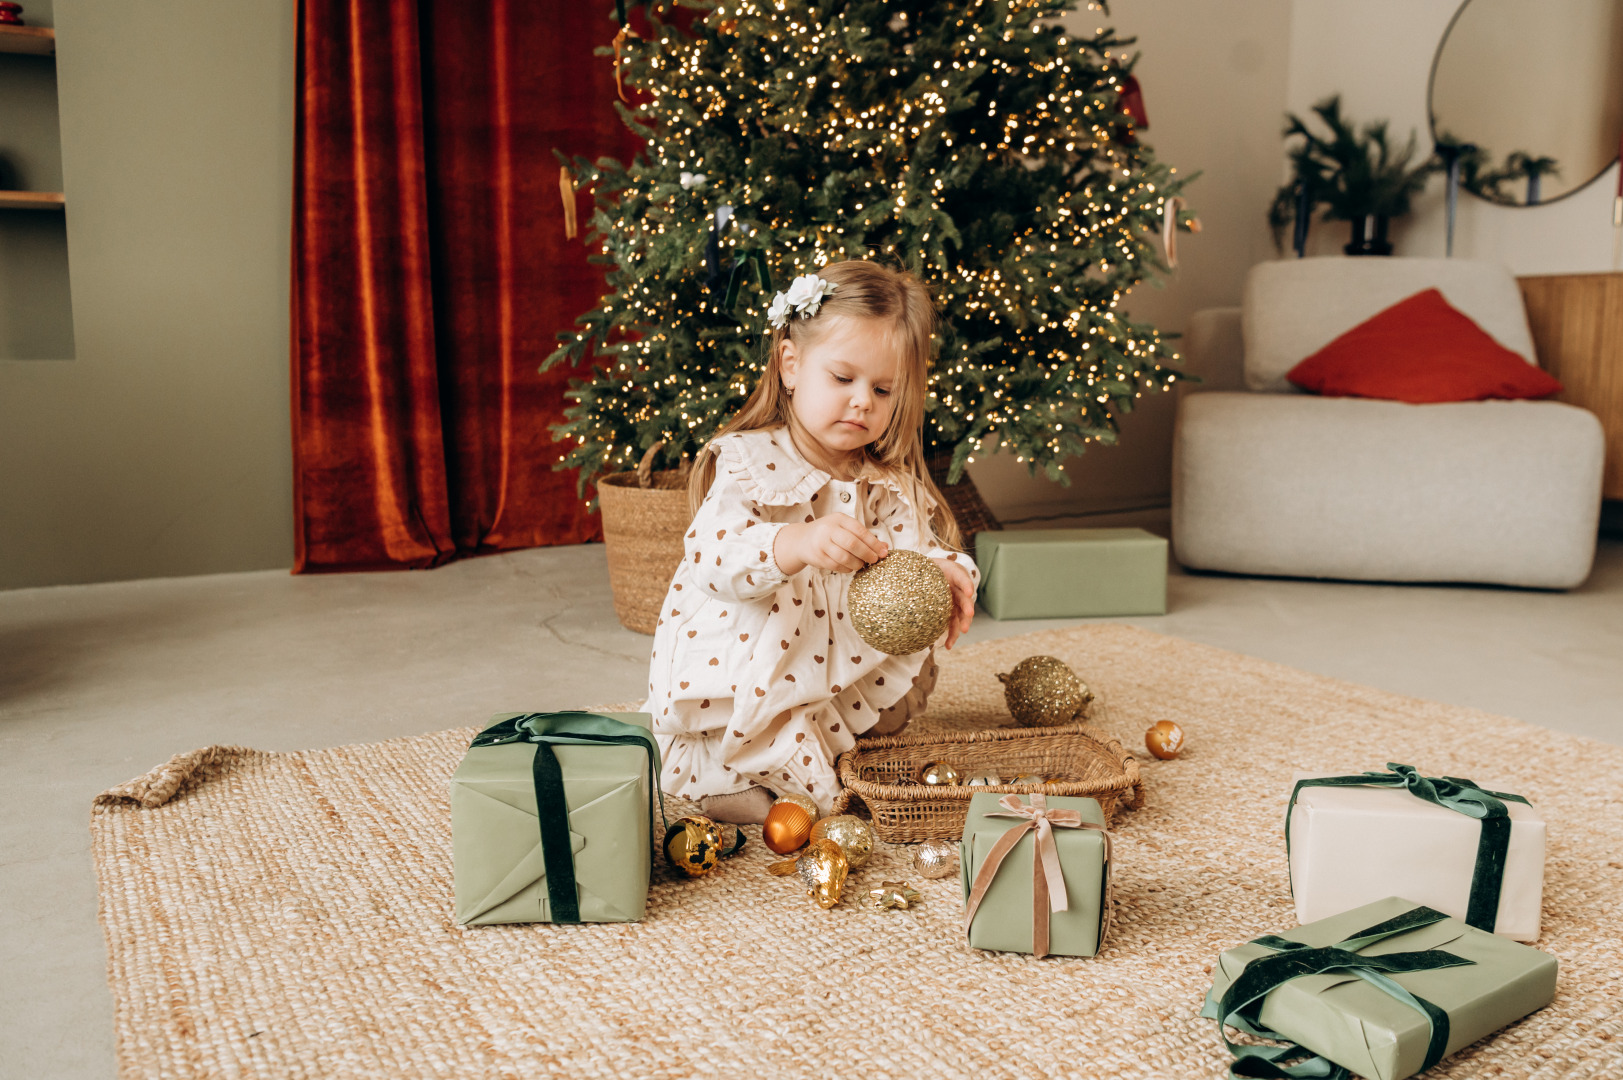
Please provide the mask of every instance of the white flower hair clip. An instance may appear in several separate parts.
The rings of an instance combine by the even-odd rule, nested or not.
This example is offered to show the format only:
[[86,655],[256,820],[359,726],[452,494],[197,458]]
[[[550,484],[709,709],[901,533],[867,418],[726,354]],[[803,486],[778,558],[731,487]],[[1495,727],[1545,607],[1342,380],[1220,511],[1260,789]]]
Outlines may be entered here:
[[816,315],[823,300],[835,291],[836,285],[812,273],[796,277],[787,291],[776,293],[768,311],[768,318],[772,327],[777,328],[787,325],[792,314],[798,314],[803,318],[809,318]]

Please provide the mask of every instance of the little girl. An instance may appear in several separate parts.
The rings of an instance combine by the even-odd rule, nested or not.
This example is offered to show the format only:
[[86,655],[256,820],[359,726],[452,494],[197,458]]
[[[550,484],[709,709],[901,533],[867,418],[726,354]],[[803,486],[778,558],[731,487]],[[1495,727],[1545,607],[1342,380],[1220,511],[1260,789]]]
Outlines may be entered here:
[[933,649],[902,657],[885,656],[860,640],[846,615],[849,575],[898,547],[923,552],[937,560],[953,589],[954,613],[944,639],[947,648],[970,626],[979,571],[959,547],[959,532],[923,465],[921,433],[934,315],[928,292],[916,277],[858,259],[832,264],[776,296],[769,313],[773,328],[764,374],[742,410],[697,457],[689,487],[695,515],[686,539],[686,555],[667,593],[655,637],[647,704],[664,757],[664,790],[699,800],[706,813],[720,821],[761,822],[775,793],[804,793],[827,812],[839,790],[834,761],[862,733],[893,734],[921,710],[935,678]]

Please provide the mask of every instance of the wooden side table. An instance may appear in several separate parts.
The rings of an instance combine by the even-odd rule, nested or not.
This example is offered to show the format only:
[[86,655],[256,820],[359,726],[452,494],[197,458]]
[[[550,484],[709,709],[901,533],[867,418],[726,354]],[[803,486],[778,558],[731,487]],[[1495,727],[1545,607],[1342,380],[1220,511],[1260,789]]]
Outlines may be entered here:
[[1623,499],[1623,272],[1522,277],[1518,279],[1540,364],[1565,386],[1558,399],[1590,410],[1599,418],[1606,434],[1606,458],[1603,494],[1607,499]]

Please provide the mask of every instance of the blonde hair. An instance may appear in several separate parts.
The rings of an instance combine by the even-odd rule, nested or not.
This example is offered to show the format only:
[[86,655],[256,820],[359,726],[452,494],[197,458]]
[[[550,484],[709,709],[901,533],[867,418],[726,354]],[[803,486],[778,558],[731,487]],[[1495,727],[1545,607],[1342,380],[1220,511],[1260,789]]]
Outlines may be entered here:
[[[780,371],[785,343],[792,341],[802,351],[822,337],[835,319],[844,317],[890,320],[889,338],[901,360],[893,389],[895,406],[886,428],[875,441],[863,448],[864,466],[861,473],[882,469],[898,475],[917,515],[928,509],[928,529],[944,547],[961,548],[961,534],[940,492],[929,476],[922,449],[923,418],[936,315],[928,288],[911,273],[861,259],[831,263],[818,271],[818,276],[837,287],[810,319],[792,315],[786,325],[772,330],[763,373],[741,410],[711,438],[784,426],[800,431]],[[690,507],[696,513],[715,477],[715,453],[708,440],[697,456],[689,478]]]

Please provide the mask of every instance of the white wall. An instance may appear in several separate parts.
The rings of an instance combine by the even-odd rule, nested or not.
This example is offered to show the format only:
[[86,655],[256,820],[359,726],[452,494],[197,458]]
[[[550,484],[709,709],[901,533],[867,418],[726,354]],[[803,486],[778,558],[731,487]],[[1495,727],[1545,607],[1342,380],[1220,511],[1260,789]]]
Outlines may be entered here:
[[[1411,128],[1419,133],[1423,150],[1429,143],[1427,100],[1428,77],[1436,49],[1461,0],[1292,0],[1286,109],[1304,114],[1315,102],[1340,91],[1345,112],[1360,121],[1389,118],[1393,133],[1402,139]],[[1462,192],[1456,226],[1455,257],[1500,260],[1518,275],[1608,271],[1614,269],[1611,218],[1618,168],[1615,163],[1599,180],[1565,199],[1536,207],[1500,207]],[[1399,255],[1436,256],[1444,255],[1446,230],[1442,179],[1435,178],[1409,218],[1394,224],[1393,239]],[[1505,77],[1526,79],[1530,92],[1548,96],[1552,108],[1560,108],[1561,71],[1506,73]],[[1347,240],[1345,223],[1316,226],[1310,251],[1321,254],[1336,253]]]

